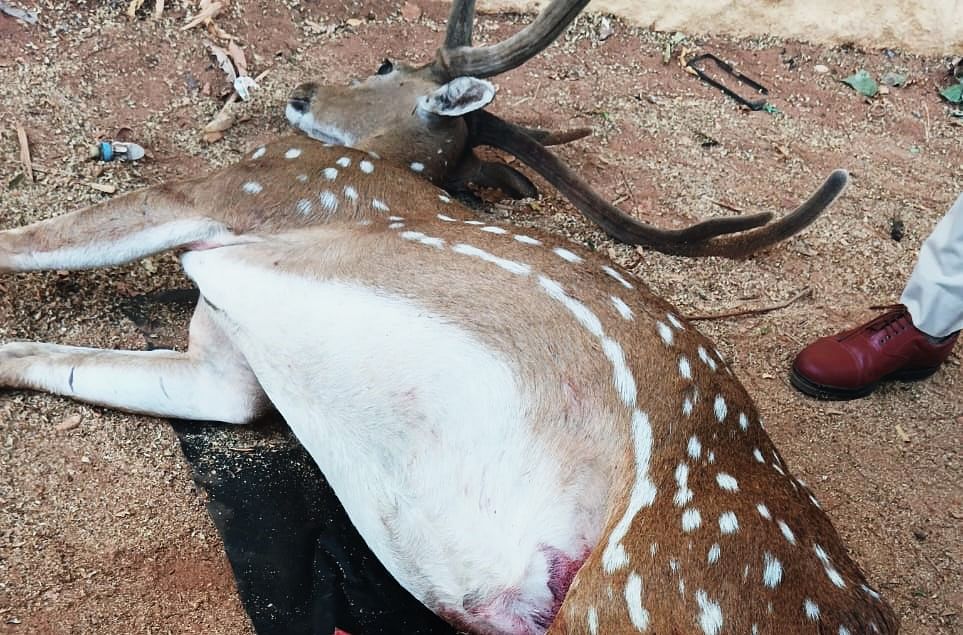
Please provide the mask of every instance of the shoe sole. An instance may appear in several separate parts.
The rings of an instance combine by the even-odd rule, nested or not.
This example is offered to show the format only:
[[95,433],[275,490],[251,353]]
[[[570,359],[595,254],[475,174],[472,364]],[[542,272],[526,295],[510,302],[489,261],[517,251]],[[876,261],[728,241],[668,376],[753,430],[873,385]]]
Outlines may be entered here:
[[878,381],[861,387],[850,389],[823,385],[813,382],[792,368],[789,377],[791,385],[802,393],[818,399],[835,401],[859,399],[867,396],[874,392],[879,385],[885,382],[892,381],[913,382],[925,379],[936,373],[940,366],[929,368],[898,371],[885,376]]

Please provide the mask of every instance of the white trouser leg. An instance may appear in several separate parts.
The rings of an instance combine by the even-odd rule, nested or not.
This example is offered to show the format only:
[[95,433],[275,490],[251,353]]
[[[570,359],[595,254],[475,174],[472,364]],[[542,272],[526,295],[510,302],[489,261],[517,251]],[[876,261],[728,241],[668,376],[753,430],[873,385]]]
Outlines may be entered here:
[[937,225],[920,249],[916,266],[902,294],[900,301],[907,306],[917,328],[933,337],[942,337],[963,329],[963,194],[961,194],[951,209]]

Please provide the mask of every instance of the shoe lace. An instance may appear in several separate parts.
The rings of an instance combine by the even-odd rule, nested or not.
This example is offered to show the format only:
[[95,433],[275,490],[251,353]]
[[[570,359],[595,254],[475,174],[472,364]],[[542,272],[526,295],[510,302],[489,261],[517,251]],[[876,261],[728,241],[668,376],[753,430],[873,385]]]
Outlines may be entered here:
[[885,331],[887,339],[901,332],[911,325],[912,321],[907,309],[903,304],[895,304],[893,305],[879,305],[870,307],[871,310],[886,310],[887,312],[867,324],[867,328],[874,331]]

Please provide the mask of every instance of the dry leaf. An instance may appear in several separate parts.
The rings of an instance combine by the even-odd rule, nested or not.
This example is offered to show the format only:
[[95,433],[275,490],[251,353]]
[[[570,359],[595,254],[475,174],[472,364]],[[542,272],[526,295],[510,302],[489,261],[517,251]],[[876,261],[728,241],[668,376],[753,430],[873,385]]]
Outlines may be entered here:
[[114,185],[91,182],[86,184],[93,189],[107,194],[112,194],[116,193],[117,189]]
[[128,6],[127,13],[128,17],[132,18],[136,18],[136,12],[143,4],[145,0],[131,0]]
[[181,27],[182,32],[188,30],[206,21],[211,19],[220,13],[223,8],[223,3],[215,1],[213,2],[201,2],[201,9],[198,14],[188,21],[185,25]]
[[202,139],[205,143],[212,144],[224,138],[223,132],[206,132],[202,134]]
[[68,431],[77,427],[81,424],[81,414],[74,414],[67,417],[61,422],[55,425],[55,430],[61,432]]
[[218,65],[227,76],[228,82],[232,84],[237,79],[238,73],[227,50],[209,41],[205,41],[206,46],[210,49],[211,53],[215,58]]
[[219,133],[227,130],[234,124],[235,116],[226,109],[222,109],[201,131],[205,133]]
[[237,71],[237,75],[240,76],[248,75],[246,56],[242,50],[232,39],[228,44],[227,52],[233,61]]
[[896,424],[895,429],[897,434],[904,443],[909,443],[911,439],[909,436],[899,424]]

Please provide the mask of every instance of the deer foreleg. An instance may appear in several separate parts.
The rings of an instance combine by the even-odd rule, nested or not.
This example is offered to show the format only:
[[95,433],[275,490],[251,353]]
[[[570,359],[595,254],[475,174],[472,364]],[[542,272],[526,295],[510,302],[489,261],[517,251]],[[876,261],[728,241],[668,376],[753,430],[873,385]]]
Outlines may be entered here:
[[34,342],[18,342],[0,346],[0,387],[37,390],[69,397],[80,401],[146,415],[237,423],[248,423],[267,408],[268,401],[243,357],[211,320],[202,302],[192,320],[190,344],[186,353],[167,350],[147,351],[124,351],[95,349]]
[[214,242],[231,238],[231,230],[222,222],[199,214],[187,195],[175,186],[161,185],[120,196],[104,203],[18,228],[0,231],[0,271],[19,271],[61,269],[68,270],[85,269],[122,264],[176,247],[198,243]]

